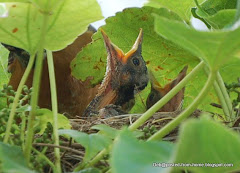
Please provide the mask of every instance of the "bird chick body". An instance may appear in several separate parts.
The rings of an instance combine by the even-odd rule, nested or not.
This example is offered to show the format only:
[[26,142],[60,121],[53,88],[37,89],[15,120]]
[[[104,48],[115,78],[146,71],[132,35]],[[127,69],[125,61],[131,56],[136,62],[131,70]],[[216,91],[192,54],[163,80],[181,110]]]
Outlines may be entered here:
[[[187,73],[188,66],[185,66],[175,79],[166,85],[167,86],[162,87],[153,75],[152,73],[149,73],[151,84],[151,91],[148,97],[146,102],[147,108],[148,109],[152,106],[163,97],[173,88],[186,76],[186,71]],[[158,112],[173,112],[177,110],[181,104],[184,98],[184,92],[185,88],[184,88],[178,92],[173,98],[160,109],[159,108]]]
[[[141,29],[137,39],[131,50],[128,53],[124,54],[123,51],[113,44],[102,29],[102,33],[107,51],[108,52],[106,73],[96,96],[90,103],[84,113],[84,116],[88,116],[94,114],[98,114],[101,109],[108,107],[108,109],[115,108],[119,109],[119,108],[123,111],[115,111],[121,114],[127,112],[131,109],[134,104],[134,91],[143,89],[147,86],[148,80],[148,76],[146,64],[141,54],[142,50],[142,40],[143,38],[142,29]],[[113,116],[115,115],[101,115],[104,116]],[[104,113],[109,114],[109,110]],[[112,107],[108,105],[113,105]]]

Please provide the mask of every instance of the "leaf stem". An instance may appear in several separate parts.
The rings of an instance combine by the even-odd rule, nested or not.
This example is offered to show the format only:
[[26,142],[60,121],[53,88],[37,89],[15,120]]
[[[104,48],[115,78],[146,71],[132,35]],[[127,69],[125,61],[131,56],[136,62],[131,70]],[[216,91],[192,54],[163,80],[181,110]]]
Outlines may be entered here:
[[[104,149],[95,156],[90,162],[86,163],[86,165],[84,165],[84,168],[87,168],[94,165],[103,158],[103,156],[107,154],[109,150],[105,148],[106,149]],[[74,172],[80,171],[81,167],[82,169],[82,164],[78,165],[74,170]],[[112,145],[112,143],[110,146],[111,149]]]
[[[58,126],[58,107],[57,100],[56,85],[56,81],[55,77],[54,66],[52,52],[48,50],[47,51],[47,57],[49,73],[50,84],[51,94],[52,109],[53,113],[53,128],[54,144],[58,146],[59,144]],[[54,148],[55,154],[55,159],[56,171],[59,173],[61,172],[60,155],[60,151],[58,147]]]
[[[225,99],[219,85],[217,81],[215,79],[214,84],[214,88],[218,97],[218,98],[220,101],[225,117],[224,115],[224,119],[229,121],[230,119],[230,112]],[[209,74],[209,69],[205,68],[205,71],[208,76]]]
[[200,6],[197,0],[194,0],[194,1],[196,5],[201,11],[203,13],[207,16],[209,16],[207,12]]
[[234,117],[233,110],[231,100],[226,89],[225,85],[221,76],[218,70],[217,75],[217,76],[216,80],[219,86],[225,101],[230,114],[230,117],[227,119],[231,119],[231,121],[234,121],[235,119],[235,115]]
[[195,76],[204,66],[204,62],[200,62],[187,76],[183,78],[179,84],[178,84],[169,92],[161,99],[149,109],[137,120],[130,126],[129,125],[129,130],[133,131],[145,123],[146,120],[148,119],[163,106],[174,96],[191,80],[195,77]]
[[25,158],[28,165],[29,165],[31,152],[32,148],[32,143],[34,131],[34,123],[36,111],[38,103],[39,91],[41,80],[40,82],[41,76],[43,59],[44,45],[48,19],[48,15],[44,13],[43,17],[43,21],[41,33],[40,40],[38,47],[38,51],[34,73],[33,84],[33,90],[30,105],[31,105],[31,109],[30,114],[28,118],[27,131],[26,139],[26,143],[24,153]]
[[29,62],[25,71],[20,82],[15,96],[14,99],[10,113],[9,118],[7,124],[6,130],[4,138],[4,141],[2,142],[7,143],[9,139],[9,138],[12,125],[16,110],[16,109],[18,105],[19,99],[22,92],[23,87],[30,73],[34,63],[35,59],[35,54],[31,54]]
[[166,135],[179,125],[184,119],[191,115],[201,102],[206,95],[210,89],[210,88],[213,84],[214,81],[216,77],[216,73],[214,72],[210,72],[208,79],[201,91],[192,103],[179,115],[173,120],[161,129],[156,133],[149,138],[148,141],[159,140],[160,140]]
[[22,143],[22,149],[24,152],[25,148],[25,143],[24,139],[25,135],[26,121],[26,117],[25,112],[22,112],[21,119],[21,126],[20,139]]
[[227,120],[231,120],[229,119],[230,117],[230,113],[224,98],[220,88],[217,82],[215,80],[214,82],[214,88],[217,94],[218,98],[220,101],[223,111],[225,115],[225,117],[223,117]]

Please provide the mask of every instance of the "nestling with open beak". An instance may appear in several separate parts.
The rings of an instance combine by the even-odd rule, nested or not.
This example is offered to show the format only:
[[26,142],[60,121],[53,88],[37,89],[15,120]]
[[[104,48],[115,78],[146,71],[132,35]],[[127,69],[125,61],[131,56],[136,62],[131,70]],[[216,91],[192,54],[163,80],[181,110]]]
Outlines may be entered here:
[[134,96],[135,91],[138,90],[138,91],[142,90],[147,86],[148,80],[148,74],[146,64],[142,56],[142,47],[143,33],[141,28],[140,32],[132,48],[128,53],[124,54],[122,50],[112,43],[106,34],[103,30],[101,30],[104,40],[108,55],[107,58],[107,66],[105,76],[100,87],[96,96],[90,103],[83,114],[84,116],[99,115],[103,117],[108,117],[123,114],[129,111],[135,103]]

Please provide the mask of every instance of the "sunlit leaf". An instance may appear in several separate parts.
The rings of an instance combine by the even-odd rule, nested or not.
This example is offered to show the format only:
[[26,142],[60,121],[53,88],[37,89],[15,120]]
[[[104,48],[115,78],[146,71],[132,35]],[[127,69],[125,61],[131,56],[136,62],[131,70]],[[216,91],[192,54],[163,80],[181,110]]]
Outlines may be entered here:
[[73,42],[76,37],[84,32],[87,28],[90,23],[102,18],[100,8],[96,0],[77,1],[73,0],[67,0],[51,1],[52,3],[46,9],[51,11],[46,11],[45,6],[49,2],[45,0],[46,1],[38,1],[38,3],[23,3],[19,2],[11,3],[6,3],[8,11],[8,17],[4,18],[0,18],[0,42],[12,45],[13,46],[22,48],[30,52],[35,52],[39,43],[41,36],[40,36],[43,26],[43,15],[48,15],[47,31],[46,36],[44,47],[45,49],[54,50],[58,50],[62,49]]
[[[37,117],[36,115],[35,127],[36,129],[40,129],[41,130],[37,133],[42,135],[47,127],[48,122],[49,123],[53,124],[53,113],[52,111],[48,109],[42,108],[43,109],[39,109],[36,111]],[[71,129],[71,125],[69,119],[62,114],[58,114],[58,129]]]
[[[191,17],[191,8],[196,6],[194,2],[194,0],[176,0],[172,1],[162,0],[149,0],[149,2],[145,5],[158,8],[163,7],[168,9],[176,13],[183,19],[188,23]],[[203,2],[205,0],[199,0],[199,3]]]

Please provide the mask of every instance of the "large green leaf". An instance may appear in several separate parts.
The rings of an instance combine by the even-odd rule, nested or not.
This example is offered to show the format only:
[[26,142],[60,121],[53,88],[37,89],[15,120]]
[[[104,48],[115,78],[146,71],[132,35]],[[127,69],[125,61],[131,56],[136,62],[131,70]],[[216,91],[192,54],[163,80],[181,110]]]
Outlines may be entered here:
[[[207,117],[203,117],[199,120],[190,120],[181,127],[179,140],[176,149],[176,153],[174,163],[200,163],[204,164],[204,166],[195,167],[193,166],[187,167],[183,167],[193,172],[199,173],[206,172],[216,173],[221,172],[230,172],[238,170],[237,173],[240,169],[239,159],[240,157],[240,136],[235,132],[229,129],[222,125],[211,120]],[[205,166],[206,163],[215,164],[222,164],[217,167],[209,166]],[[233,164],[229,166],[224,166],[224,164]]]
[[239,39],[240,31],[240,27],[234,30],[214,31],[204,32],[195,30],[184,24],[177,21],[171,21],[165,18],[155,15],[155,28],[156,32],[175,43],[181,46],[195,55],[202,59],[209,66],[211,70],[216,71],[222,66],[230,61],[235,57],[236,53],[240,51],[240,37]]
[[[44,46],[45,49],[54,50],[58,50],[62,49],[73,42],[76,37],[85,31],[90,23],[102,18],[100,8],[96,0],[77,1],[73,0],[56,0],[49,4],[47,0],[42,1],[38,1],[32,3],[10,2],[6,4],[8,11],[8,17],[4,18],[0,18],[0,42],[2,42],[14,46],[22,48],[30,52],[35,52],[39,43],[41,31],[43,26],[43,15],[48,15],[49,20],[47,24],[47,29],[46,38]],[[45,8],[47,8],[47,12]]]
[[20,148],[20,147],[8,145],[1,142],[0,143],[0,164],[1,162],[0,168],[0,172],[7,173],[33,173],[34,171],[29,170],[26,163],[24,159],[23,153]]
[[148,142],[138,141],[133,135],[133,134],[126,130],[123,130],[121,134],[116,139],[114,143],[113,148],[112,155],[110,161],[113,172],[117,173],[130,172],[144,173],[159,172],[163,172],[167,169],[162,167],[158,163],[167,163],[170,161],[170,157],[172,153],[174,146],[172,143],[166,142]]
[[[0,90],[2,89],[3,85],[3,84],[7,84],[9,80],[9,75],[7,71],[8,61],[8,53],[9,53],[0,43]],[[6,107],[7,103],[7,102],[6,98],[0,97],[0,110],[5,107]]]
[[[220,68],[221,73],[225,82],[230,83],[234,82],[239,76],[240,72],[240,60],[234,57],[239,56],[240,48],[240,40],[238,36],[240,33],[240,28],[236,29],[237,30],[219,31],[203,32],[194,30],[188,26],[176,21],[172,21],[156,16],[156,30],[159,34],[164,36],[174,42],[178,44],[204,60],[208,64],[212,70],[216,70]],[[210,104],[209,103],[218,101],[214,92],[210,92],[203,102],[201,108],[210,111],[215,112],[219,110],[212,108],[214,107],[206,106]],[[191,98],[184,100],[187,102],[186,106],[193,100],[192,96],[194,92],[188,92],[187,90],[185,97],[191,97]],[[196,81],[189,85],[191,91],[193,86],[196,93],[200,91],[198,84],[197,86],[197,81]],[[203,73],[195,77],[198,78],[198,82],[203,80],[205,81],[204,76],[203,78],[204,73]]]
[[[194,0],[176,0],[172,1],[168,0],[149,0],[149,2],[145,5],[149,6],[156,7],[158,8],[163,7],[167,8],[172,11],[176,13],[183,19],[184,19],[188,24],[191,17],[191,8],[196,6],[194,2]],[[199,3],[203,2],[205,0],[199,0]]]
[[[52,111],[48,109],[42,108],[37,110],[36,113],[37,114],[35,124],[35,128],[41,130],[37,133],[42,135],[47,127],[48,122],[49,123],[53,124],[53,113]],[[58,114],[58,129],[71,129],[71,125],[69,119],[62,114]]]
[[85,152],[84,161],[86,162],[88,161],[100,151],[105,148],[106,148],[111,144],[112,140],[109,138],[100,134],[88,134],[74,130],[59,130],[59,135],[68,135],[73,138],[76,142],[80,144],[85,148]]

